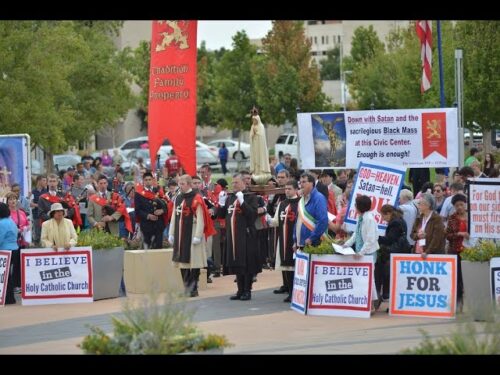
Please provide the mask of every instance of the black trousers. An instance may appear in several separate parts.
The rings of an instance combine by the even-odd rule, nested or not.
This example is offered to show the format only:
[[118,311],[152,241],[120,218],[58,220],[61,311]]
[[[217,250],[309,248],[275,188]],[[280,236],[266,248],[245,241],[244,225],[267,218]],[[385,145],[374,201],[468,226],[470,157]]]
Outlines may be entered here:
[[287,289],[287,291],[290,297],[292,296],[293,285],[294,277],[294,271],[282,271],[283,273],[284,285]]
[[163,248],[163,234],[164,228],[157,227],[155,226],[151,228],[148,223],[141,225],[141,229],[143,236],[144,242],[149,249],[159,249]]
[[198,269],[181,269],[181,273],[184,284],[185,290],[187,292],[196,291],[198,290],[198,286],[200,271],[200,269],[196,268]]
[[237,294],[241,296],[244,293],[250,293],[252,288],[253,279],[253,275],[251,274],[245,273],[247,274],[237,274],[236,276],[238,289]]
[[11,264],[13,267],[12,283],[11,284],[13,288],[17,287],[21,287],[21,274],[20,255],[21,251],[20,249],[16,251],[12,251],[11,262]]
[[[19,265],[20,261],[20,250],[12,251],[11,258],[11,262],[10,269],[7,273],[8,277],[7,287],[5,297],[5,304],[14,304],[16,303],[14,291],[14,287],[21,286],[19,281],[19,285],[15,285],[16,269],[17,269],[20,276],[20,269]],[[17,257],[16,255],[17,252]]]

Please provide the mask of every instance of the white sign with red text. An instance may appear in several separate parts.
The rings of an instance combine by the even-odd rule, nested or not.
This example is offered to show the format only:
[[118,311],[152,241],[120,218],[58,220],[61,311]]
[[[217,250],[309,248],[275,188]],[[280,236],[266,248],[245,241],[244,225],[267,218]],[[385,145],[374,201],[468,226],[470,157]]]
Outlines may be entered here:
[[385,231],[388,223],[384,221],[380,212],[382,206],[386,204],[397,206],[399,194],[404,182],[406,168],[392,165],[360,163],[353,187],[353,190],[346,213],[345,222],[346,226],[349,231],[354,231],[356,227],[358,216],[355,206],[355,200],[358,195],[365,195],[371,198],[372,204],[371,208],[378,225],[379,235],[385,235]]
[[21,285],[22,289],[21,296],[23,305],[57,304],[62,303],[72,303],[93,302],[92,261],[92,247],[77,247],[66,251],[52,251],[48,249],[22,249],[21,257],[22,275]]
[[373,280],[373,256],[367,256],[359,257],[342,255],[311,255],[310,281],[309,286],[307,315],[324,315],[369,318],[371,309]]
[[411,109],[356,111],[321,113],[299,113],[297,117],[302,168],[307,169],[330,168],[356,168],[359,162],[382,162],[401,165],[408,168],[450,167],[458,166],[458,129],[456,108],[432,108],[428,109]]
[[293,288],[291,306],[292,309],[302,314],[306,314],[307,310],[307,298],[309,278],[309,274],[310,258],[309,254],[298,251],[296,253],[295,266]]
[[469,228],[470,237],[475,238],[485,238],[500,239],[500,178],[477,178],[467,180],[470,184],[468,192],[469,210],[468,209],[469,221]]
[[5,305],[7,285],[9,277],[11,259],[12,251],[4,251],[0,250],[0,307]]

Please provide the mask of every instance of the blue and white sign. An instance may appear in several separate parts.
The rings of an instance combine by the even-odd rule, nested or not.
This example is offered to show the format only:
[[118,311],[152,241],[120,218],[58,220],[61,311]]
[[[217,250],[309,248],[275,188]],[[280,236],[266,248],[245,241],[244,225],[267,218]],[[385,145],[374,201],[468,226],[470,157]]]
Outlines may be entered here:
[[348,230],[353,231],[356,229],[358,215],[355,206],[355,200],[358,195],[367,195],[372,201],[371,210],[378,224],[379,235],[385,235],[385,231],[388,223],[384,221],[380,212],[382,206],[386,204],[397,206],[398,204],[399,193],[404,183],[406,168],[398,166],[386,164],[371,164],[360,162],[348,207],[346,212],[345,223]]
[[403,255],[391,254],[391,282],[390,311],[391,315],[443,318],[454,318],[456,307],[456,286],[457,264],[456,255],[428,255],[425,259],[419,254],[409,254]]

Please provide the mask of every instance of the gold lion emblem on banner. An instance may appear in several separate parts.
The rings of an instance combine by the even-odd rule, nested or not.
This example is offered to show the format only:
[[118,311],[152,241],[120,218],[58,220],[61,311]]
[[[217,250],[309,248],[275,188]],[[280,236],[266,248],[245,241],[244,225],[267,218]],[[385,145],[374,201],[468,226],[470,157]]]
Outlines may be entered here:
[[169,30],[160,33],[163,38],[160,44],[156,44],[156,52],[163,51],[172,44],[177,45],[179,49],[183,50],[189,48],[188,44],[187,39],[186,29],[189,21],[184,21],[184,28],[181,28],[179,21],[158,21],[158,25],[164,23],[172,29],[171,33]]
[[428,132],[427,137],[428,139],[433,138],[441,138],[440,129],[441,129],[440,122],[439,120],[433,120],[429,121],[428,119],[426,127]]

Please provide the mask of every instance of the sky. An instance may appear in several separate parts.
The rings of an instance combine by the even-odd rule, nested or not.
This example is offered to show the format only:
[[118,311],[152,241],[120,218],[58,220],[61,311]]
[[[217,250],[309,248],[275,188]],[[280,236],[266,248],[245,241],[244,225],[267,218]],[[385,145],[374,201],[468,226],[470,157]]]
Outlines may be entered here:
[[208,50],[215,50],[224,47],[227,49],[232,49],[232,37],[239,31],[244,30],[250,39],[263,38],[272,27],[271,21],[251,21],[245,20],[243,21],[198,21],[198,28],[197,43],[200,47],[202,40],[206,41],[206,46]]

